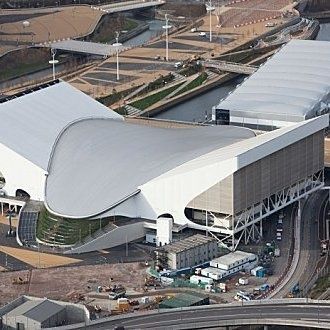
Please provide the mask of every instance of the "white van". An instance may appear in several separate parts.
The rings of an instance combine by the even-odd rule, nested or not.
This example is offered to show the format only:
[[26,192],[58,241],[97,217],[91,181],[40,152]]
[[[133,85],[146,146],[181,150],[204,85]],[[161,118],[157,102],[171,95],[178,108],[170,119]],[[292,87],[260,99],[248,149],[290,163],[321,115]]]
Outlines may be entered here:
[[182,67],[183,63],[181,62],[176,62],[174,65],[175,68],[179,68]]

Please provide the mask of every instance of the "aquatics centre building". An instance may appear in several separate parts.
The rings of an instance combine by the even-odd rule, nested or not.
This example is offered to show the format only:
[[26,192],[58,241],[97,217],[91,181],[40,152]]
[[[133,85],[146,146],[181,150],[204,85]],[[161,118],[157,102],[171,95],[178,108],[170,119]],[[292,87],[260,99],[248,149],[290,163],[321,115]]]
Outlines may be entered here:
[[269,132],[257,135],[251,129],[232,126],[189,126],[178,128],[163,128],[152,125],[141,125],[128,122],[121,116],[64,82],[57,81],[22,94],[2,100],[0,104],[0,119],[1,123],[0,142],[2,188],[0,199],[1,205],[18,196],[26,196],[32,200],[41,201],[51,215],[82,221],[120,216],[130,219],[121,227],[111,228],[95,239],[72,247],[71,252],[85,252],[115,246],[142,237],[147,229],[157,229],[157,218],[170,218],[173,222],[173,230],[181,230],[186,227],[208,231],[217,236],[220,242],[235,249],[240,240],[247,242],[262,234],[262,223],[264,218],[291,203],[322,187],[324,183],[324,130],[329,124],[328,114]]

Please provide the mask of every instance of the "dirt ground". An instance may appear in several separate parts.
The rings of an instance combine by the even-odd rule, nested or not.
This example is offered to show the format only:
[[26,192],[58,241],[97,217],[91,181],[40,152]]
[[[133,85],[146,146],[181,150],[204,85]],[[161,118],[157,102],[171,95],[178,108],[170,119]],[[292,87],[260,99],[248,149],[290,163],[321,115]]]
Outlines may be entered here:
[[[58,299],[68,301],[73,301],[69,299],[75,291],[84,294],[95,290],[98,285],[107,285],[122,284],[128,290],[140,290],[144,285],[144,280],[146,272],[146,268],[143,264],[137,263],[128,263],[126,264],[114,264],[68,267],[48,269],[36,269],[31,271],[5,272],[0,273],[0,306],[16,298],[20,295],[25,294],[40,297],[47,297],[51,299]],[[29,284],[16,285],[12,284],[12,279],[19,276],[24,279],[29,278],[29,272],[32,276]],[[114,281],[109,282],[111,276]]]
[[38,253],[40,252],[25,249],[6,246],[0,246],[0,251],[9,255],[27,264],[37,268],[45,268],[63,266],[75,263],[81,262],[83,260],[78,259],[65,257],[63,256],[45,253]]

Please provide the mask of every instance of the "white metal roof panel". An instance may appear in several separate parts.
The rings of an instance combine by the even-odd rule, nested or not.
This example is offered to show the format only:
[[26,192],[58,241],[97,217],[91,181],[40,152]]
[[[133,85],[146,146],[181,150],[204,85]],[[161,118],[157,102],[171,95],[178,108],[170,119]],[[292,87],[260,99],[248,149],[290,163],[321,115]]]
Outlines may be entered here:
[[122,120],[121,116],[73,87],[69,84],[64,82],[59,83],[13,99],[0,104],[0,121],[1,125],[0,136],[0,142],[44,170],[47,170],[49,158],[53,145],[58,135],[66,125],[81,118],[100,117],[118,119]]
[[139,191],[139,187],[147,182],[184,163],[216,149],[220,149],[231,144],[255,136],[252,130],[231,126],[223,127],[223,126],[169,129],[139,125],[113,120],[91,119],[77,122],[68,127],[59,138],[50,163],[49,174],[46,181],[45,198],[46,205],[53,212],[65,216],[80,218],[94,216],[111,208]]
[[292,40],[279,51],[253,74],[248,78],[232,93],[219,103],[218,108],[230,110],[230,115],[251,118],[259,118],[289,121],[303,120],[315,116],[322,102],[328,100],[330,96],[330,42],[303,40]]

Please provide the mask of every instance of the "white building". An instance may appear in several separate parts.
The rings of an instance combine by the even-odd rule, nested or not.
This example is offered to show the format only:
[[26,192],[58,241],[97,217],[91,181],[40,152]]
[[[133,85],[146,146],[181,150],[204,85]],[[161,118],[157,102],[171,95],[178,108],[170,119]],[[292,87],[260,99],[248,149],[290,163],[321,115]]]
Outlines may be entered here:
[[216,281],[220,280],[230,275],[231,275],[229,271],[220,269],[213,267],[208,267],[201,270],[201,275],[212,279]]
[[190,278],[190,283],[197,284],[201,284],[212,285],[213,283],[213,279],[201,276],[196,275],[192,275]]
[[239,271],[249,271],[257,265],[258,261],[258,257],[254,254],[241,251],[235,251],[214,259],[210,261],[210,267],[221,270],[226,272],[223,277],[233,274]]
[[[324,184],[323,176],[324,164],[324,128],[328,127],[329,120],[327,115],[304,121],[257,136],[251,129],[229,126],[194,126],[182,128],[165,128],[129,123],[121,116],[64,82],[58,82],[3,101],[0,105],[0,172],[6,183],[0,191],[10,197],[24,195],[42,201],[52,215],[70,219],[97,219],[118,216],[124,216],[132,219],[132,224],[114,228],[101,236],[73,248],[70,252],[80,253],[112,247],[145,236],[145,228],[156,230],[158,218],[169,217],[173,219],[173,230],[180,230],[185,227],[212,232],[220,242],[234,250],[242,238],[246,244],[251,239],[262,235],[262,221],[267,216],[321,188]],[[13,201],[0,196],[0,203]]]
[[213,109],[218,124],[228,124],[239,125],[264,130],[272,130],[279,127],[285,127],[329,112],[330,94],[330,42],[294,39],[285,45],[253,74],[224,99]]

